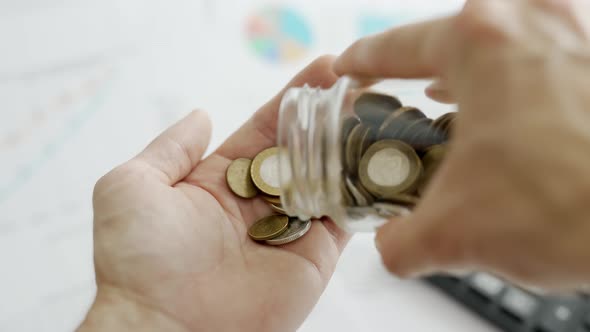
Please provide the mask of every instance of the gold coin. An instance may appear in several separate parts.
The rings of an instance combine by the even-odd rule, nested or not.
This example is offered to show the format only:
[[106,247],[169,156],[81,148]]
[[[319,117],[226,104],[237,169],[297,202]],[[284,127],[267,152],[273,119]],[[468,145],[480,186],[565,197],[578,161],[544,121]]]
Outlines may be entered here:
[[395,111],[389,116],[385,120],[379,128],[377,137],[380,139],[399,139],[401,131],[403,131],[408,125],[416,120],[421,119],[426,117],[423,112],[418,109],[414,107],[402,107]]
[[378,198],[383,199],[395,198],[395,195],[402,193],[408,193],[414,190],[422,173],[422,166],[421,161],[413,148],[404,142],[395,140],[382,140],[371,145],[360,161],[359,170],[359,177],[362,185],[372,194]]
[[397,98],[392,96],[374,92],[365,92],[354,102],[354,111],[365,125],[374,126],[379,127],[384,120],[393,112],[402,106],[402,104]]
[[393,203],[400,204],[405,206],[412,207],[416,205],[420,199],[416,196],[407,194],[393,194],[388,197],[388,201],[389,201]]
[[362,134],[358,147],[358,151],[355,155],[358,161],[357,160],[357,165],[358,163],[370,145],[374,143],[376,135],[376,131],[377,130],[372,127],[366,127],[366,129]]
[[364,126],[359,123],[353,128],[348,136],[345,144],[344,153],[345,169],[347,173],[354,173],[358,166],[358,161],[359,159],[357,155],[359,145],[363,134]]
[[344,142],[354,127],[360,123],[360,121],[357,117],[353,116],[347,116],[342,120],[341,129],[341,137]]
[[356,176],[359,162],[363,154],[373,141],[376,135],[376,130],[369,126],[359,124],[353,128],[347,140],[345,148],[345,166],[348,173]]
[[[348,116],[343,119],[341,123],[340,130],[341,146],[340,151],[340,155],[344,171],[348,169],[346,161],[346,144],[347,140],[350,135],[351,131],[359,124],[360,124],[360,120],[355,116]],[[326,149],[321,149],[324,150]]]
[[289,220],[289,217],[285,215],[272,215],[263,218],[259,220],[250,227],[248,231],[249,236],[256,241],[260,241],[272,239],[282,234],[287,228]]
[[354,186],[358,191],[365,199],[369,205],[373,203],[375,199],[374,198],[372,194],[361,184],[359,180],[354,180],[352,181],[354,185]]
[[353,198],[356,206],[367,206],[371,204],[374,200],[373,196],[357,181],[355,181],[347,177],[345,180],[346,186],[348,190]]
[[425,154],[422,158],[422,162],[424,170],[423,175],[419,181],[417,188],[418,194],[423,195],[431,179],[443,161],[446,153],[446,147],[443,145],[434,145],[427,150]]
[[340,188],[342,200],[342,204],[345,206],[353,206],[355,203],[354,197],[351,194],[347,188],[345,181],[345,180],[340,182]]
[[432,124],[433,128],[437,129],[437,131],[447,139],[450,137],[452,129],[452,124],[454,121],[456,117],[456,112],[450,112],[442,115],[435,120]]
[[275,204],[269,203],[270,206],[272,210],[278,213],[285,215],[287,215],[286,211],[284,210],[280,204]]
[[448,120],[444,129],[447,134],[447,137],[450,138],[452,137],[455,124],[457,118],[456,116],[457,112],[453,113],[452,112],[453,116],[451,116],[450,120]]
[[231,162],[226,171],[226,180],[229,187],[233,193],[240,197],[245,198],[253,198],[258,192],[251,178],[250,173],[250,169],[252,161],[246,158],[240,158]]
[[252,181],[257,188],[264,193],[271,196],[280,196],[281,192],[279,173],[279,151],[277,147],[271,147],[260,152],[253,160],[250,170]]
[[272,196],[266,195],[262,194],[264,195],[260,195],[263,200],[269,203],[274,204],[281,204],[281,200],[280,196]]
[[398,204],[393,204],[385,202],[380,202],[378,203],[374,203],[372,207],[376,210],[378,214],[387,218],[396,217],[401,217],[408,216],[411,212],[406,206],[396,205]]
[[438,168],[440,164],[444,159],[446,152],[446,145],[435,145],[426,150],[425,154],[422,159],[423,166],[425,171]]

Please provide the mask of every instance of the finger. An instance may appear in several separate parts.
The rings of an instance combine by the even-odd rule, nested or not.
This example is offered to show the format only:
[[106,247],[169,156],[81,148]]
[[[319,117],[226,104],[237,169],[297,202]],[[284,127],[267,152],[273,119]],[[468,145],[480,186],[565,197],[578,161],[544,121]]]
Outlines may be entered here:
[[405,219],[388,223],[379,229],[376,236],[376,245],[381,255],[384,264],[390,272],[404,278],[421,276],[439,272],[450,272],[468,269],[462,255],[463,245],[459,237],[442,230],[438,227],[433,227],[429,220],[421,220],[413,215]]
[[441,69],[439,64],[445,53],[444,41],[454,18],[450,17],[400,27],[372,36],[360,39],[348,48],[336,61],[334,65],[334,71],[339,75],[348,75],[366,78],[384,78],[388,77],[403,78],[427,78],[436,76],[440,73]]
[[446,81],[442,80],[437,80],[426,88],[425,93],[428,97],[438,102],[446,104],[452,104],[456,103],[455,97],[454,99],[449,88],[447,85]]
[[201,159],[209,143],[211,132],[211,124],[208,115],[202,111],[194,111],[166,130],[147,146],[134,160],[145,164],[159,176],[161,176],[162,182],[172,185],[183,179],[197,164]]
[[241,157],[251,157],[265,148],[271,146],[276,145],[276,135],[278,116],[278,110],[282,96],[287,89],[291,87],[298,87],[307,84],[314,87],[318,87],[327,88],[333,85],[338,78],[332,70],[334,56],[322,56],[314,61],[307,67],[293,78],[282,91],[261,108],[236,132],[220,146],[216,153],[232,160]]
[[375,243],[378,250],[382,258],[383,263],[390,272],[400,277],[409,277],[425,273],[432,268],[432,263],[429,255],[423,246],[424,242],[424,232],[417,229],[415,225],[410,224],[404,219],[390,222],[379,229],[376,234]]

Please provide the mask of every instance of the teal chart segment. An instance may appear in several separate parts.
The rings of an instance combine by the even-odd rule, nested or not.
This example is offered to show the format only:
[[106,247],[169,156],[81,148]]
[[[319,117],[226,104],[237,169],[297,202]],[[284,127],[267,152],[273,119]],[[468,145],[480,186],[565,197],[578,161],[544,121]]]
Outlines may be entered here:
[[303,16],[292,9],[287,7],[266,7],[249,16],[247,20],[246,30],[248,43],[249,47],[259,58],[272,63],[287,63],[299,60],[306,54],[312,45],[313,41],[313,35],[309,25]]

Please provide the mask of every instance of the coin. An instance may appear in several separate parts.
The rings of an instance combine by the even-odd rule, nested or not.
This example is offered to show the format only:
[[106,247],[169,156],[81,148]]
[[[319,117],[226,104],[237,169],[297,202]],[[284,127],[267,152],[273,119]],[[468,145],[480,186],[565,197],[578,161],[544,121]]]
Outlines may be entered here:
[[375,208],[378,214],[387,217],[393,217],[406,216],[410,214],[410,210],[407,208],[403,206],[387,203],[382,202],[378,203],[374,203],[372,208]]
[[281,200],[280,196],[272,196],[263,194],[259,196],[265,201],[272,204],[281,204]]
[[[367,126],[365,131],[362,133],[360,141],[358,146],[358,150],[355,155],[359,162],[361,158],[371,144],[375,141],[375,136],[376,138],[377,131],[375,128]],[[355,174],[357,170],[355,168]]]
[[423,166],[425,171],[438,168],[440,164],[444,159],[446,152],[446,145],[434,145],[428,149],[422,159]]
[[310,220],[303,221],[297,218],[290,218],[288,225],[287,230],[277,237],[265,241],[265,243],[272,245],[281,245],[289,243],[294,241],[300,238],[306,234],[310,230],[312,223]]
[[402,107],[395,111],[384,120],[383,124],[379,128],[377,138],[380,139],[399,139],[401,131],[405,129],[408,125],[416,120],[421,119],[426,117],[425,114],[418,109],[413,107]]
[[427,129],[426,127],[422,132],[422,133],[413,138],[414,141],[412,145],[418,150],[423,151],[427,149],[432,146],[442,144],[446,142],[447,138],[445,134],[436,128],[432,124],[435,122],[431,121]]
[[345,206],[350,206],[355,204],[355,202],[354,198],[351,194],[347,188],[345,181],[341,181],[340,184],[342,203]]
[[287,215],[286,211],[284,210],[280,204],[273,204],[271,203],[269,204],[272,210],[278,213],[285,215]]
[[346,172],[356,172],[356,168],[358,167],[359,156],[357,156],[358,151],[358,147],[362,138],[364,129],[366,131],[366,127],[359,123],[350,131],[350,133],[346,139],[344,150],[344,166]]
[[433,128],[435,128],[443,135],[447,138],[450,137],[451,132],[452,128],[452,121],[453,123],[456,116],[456,112],[450,112],[444,114],[440,116],[435,120],[434,120],[432,124]]
[[348,116],[342,120],[342,123],[340,129],[340,135],[342,144],[341,145],[340,151],[343,168],[344,170],[348,169],[346,158],[346,149],[347,145],[346,142],[349,137],[351,132],[356,126],[360,124],[360,120],[355,116]]
[[271,196],[280,196],[281,192],[279,173],[279,151],[277,147],[271,147],[260,152],[253,160],[250,170],[252,181],[257,188],[264,193]]
[[341,129],[341,137],[343,141],[347,138],[354,127],[360,123],[360,120],[355,116],[347,116],[342,120]]
[[419,199],[418,197],[413,195],[407,194],[393,194],[389,195],[388,200],[393,203],[399,204],[405,206],[412,207],[414,206],[418,203]]
[[455,123],[457,118],[456,115],[457,113],[455,112],[450,114],[452,114],[450,120],[448,120],[444,128],[446,135],[448,138],[452,137]]
[[421,178],[417,186],[417,190],[420,195],[423,195],[429,182],[443,161],[446,153],[446,147],[443,145],[434,145],[427,150],[425,154],[422,158],[422,162],[424,170],[423,176]]
[[368,203],[369,205],[373,203],[375,199],[371,193],[365,188],[364,187],[358,179],[356,179],[351,182],[355,185],[354,186],[358,191],[365,199]]
[[350,193],[354,200],[357,206],[367,206],[372,203],[374,199],[370,193],[361,185],[356,181],[354,181],[348,177],[345,179],[346,187]]
[[416,138],[420,135],[427,131],[432,121],[431,119],[427,118],[420,118],[407,124],[407,126],[399,132],[399,140],[403,141],[411,146],[415,149],[417,148],[416,144],[417,142]]
[[359,177],[362,184],[369,192],[378,198],[385,199],[394,198],[398,194],[411,192],[416,186],[418,180],[422,173],[422,165],[420,159],[412,147],[402,141],[392,140],[382,140],[371,145],[360,161],[359,170]]
[[354,110],[364,124],[371,126],[379,126],[385,119],[389,115],[394,111],[402,106],[401,102],[396,97],[373,92],[365,92],[354,102]]
[[258,192],[251,178],[250,173],[250,169],[252,161],[246,158],[240,158],[231,162],[229,166],[226,171],[226,180],[229,187],[233,193],[240,197],[245,198],[251,198],[255,196]]
[[287,229],[289,221],[289,217],[282,215],[272,215],[263,218],[259,220],[250,227],[248,231],[249,236],[256,241],[260,241],[272,239],[280,235]]

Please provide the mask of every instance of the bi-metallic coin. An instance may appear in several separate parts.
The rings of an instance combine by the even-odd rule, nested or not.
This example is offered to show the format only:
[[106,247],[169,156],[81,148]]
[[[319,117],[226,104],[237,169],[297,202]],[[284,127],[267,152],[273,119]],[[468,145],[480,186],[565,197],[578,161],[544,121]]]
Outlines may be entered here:
[[413,148],[407,144],[403,142],[395,140],[382,140],[371,145],[361,160],[359,167],[359,177],[362,184],[369,192],[378,198],[383,199],[394,199],[399,193],[409,193],[414,190],[419,179],[422,174],[422,166],[421,161]]
[[253,160],[250,170],[252,181],[259,190],[268,195],[273,196],[280,196],[281,192],[279,173],[279,151],[277,147],[271,147],[260,152]]

